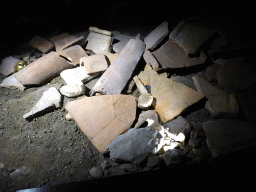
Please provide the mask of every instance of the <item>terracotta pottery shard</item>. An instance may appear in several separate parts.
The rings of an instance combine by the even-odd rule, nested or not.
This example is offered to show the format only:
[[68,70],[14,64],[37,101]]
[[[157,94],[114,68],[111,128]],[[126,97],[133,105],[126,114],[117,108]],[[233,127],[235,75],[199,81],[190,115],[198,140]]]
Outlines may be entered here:
[[100,96],[88,97],[67,103],[65,107],[81,129],[91,141],[97,149],[101,152],[105,152],[108,148],[109,144],[119,135],[127,131],[135,120],[136,110],[136,104],[135,97],[127,95],[104,95]]
[[46,53],[50,51],[50,50],[54,48],[54,44],[47,40],[41,37],[37,36],[35,36],[29,43],[29,45],[38,50],[44,53]]
[[155,70],[159,69],[159,65],[157,61],[149,50],[145,50],[144,55],[143,53],[143,57],[147,64],[151,65],[154,70]]
[[80,63],[80,58],[85,57],[87,57],[88,56],[84,49],[79,45],[75,45],[75,46],[70,47],[60,51],[59,52],[60,55],[66,58],[75,66]]
[[23,69],[14,74],[13,74],[16,79],[19,80],[22,85],[40,85],[45,83],[51,80],[57,76],[65,69],[73,67],[65,60],[65,59],[61,57],[55,52],[51,52],[33,62],[29,65]]
[[0,73],[1,73],[6,76],[11,74],[15,71],[14,67],[15,67],[16,62],[20,61],[19,60],[11,56],[7,57],[3,59],[1,64],[0,67]]
[[168,28],[168,23],[169,22],[165,21],[161,24],[151,32],[145,37],[144,41],[146,45],[146,49],[150,49],[151,50],[155,49],[158,44],[162,42],[162,41],[168,34],[169,33]]
[[160,48],[153,52],[152,53],[160,64],[161,64],[163,68],[179,68],[188,67],[204,63],[206,59],[206,56],[202,51],[200,57],[196,57],[192,58],[188,57],[188,56],[179,46],[172,42],[172,40],[168,40],[165,44],[163,44]]
[[131,39],[124,48],[114,61],[104,73],[93,88],[91,92],[91,96],[92,95],[96,92],[98,92],[104,94],[120,94],[130,78],[142,55],[145,49],[145,45],[143,41],[142,41],[138,38],[134,39]]
[[203,27],[200,27],[200,23],[187,23],[183,21],[181,21],[174,30],[170,33],[169,38],[174,42],[180,47],[182,48],[187,55],[194,55],[198,53],[200,46],[210,38],[216,31],[207,29]]
[[59,35],[54,37],[50,38],[50,42],[51,40],[55,45],[56,52],[59,52],[57,51],[61,50],[62,47],[71,42],[77,39],[76,37],[71,35],[67,33],[63,33]]
[[89,57],[84,57],[80,59],[80,66],[84,66],[85,70],[88,75],[95,73],[100,72],[107,70],[108,66],[106,59],[104,55],[105,54],[96,54],[98,55],[87,56]]
[[156,110],[160,117],[163,122],[164,123],[172,119],[181,114],[182,111],[191,105],[197,102],[203,98],[204,97],[203,95],[184,85],[167,78],[163,75],[159,75],[157,76],[153,76],[150,81],[151,88],[151,92],[152,96],[156,98],[155,110]]
[[209,121],[202,124],[202,128],[203,128],[206,134],[206,141],[209,148],[214,158],[220,155],[222,155],[256,145],[256,133],[253,125],[248,121],[244,122],[232,119],[222,119],[214,121]]
[[73,46],[77,44],[81,46],[83,46],[85,43],[85,37],[81,36],[73,40],[69,41],[67,41],[65,45],[60,48],[59,51],[63,50],[69,47]]

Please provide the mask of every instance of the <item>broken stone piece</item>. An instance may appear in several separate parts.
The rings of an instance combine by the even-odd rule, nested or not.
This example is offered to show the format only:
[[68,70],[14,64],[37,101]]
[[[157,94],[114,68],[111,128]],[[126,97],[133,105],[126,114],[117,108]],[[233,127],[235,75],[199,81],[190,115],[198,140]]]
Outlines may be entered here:
[[88,43],[86,47],[86,49],[90,50],[97,54],[100,53],[110,52],[111,50],[112,42],[113,40],[112,33],[108,31],[99,29],[95,27],[90,27],[89,30],[90,33],[89,34],[86,41],[88,41]]
[[50,81],[54,78],[56,77],[64,70],[72,67],[64,58],[60,57],[57,53],[53,51],[49,53],[40,58],[33,62],[23,69],[12,75],[23,85],[39,85],[44,84]]
[[69,97],[77,97],[85,94],[86,90],[84,86],[81,84],[82,85],[74,84],[72,85],[68,85],[62,86],[60,90],[61,94],[66,96]]
[[53,43],[49,41],[44,38],[37,36],[34,37],[34,39],[33,37],[29,43],[29,45],[38,50],[44,53],[47,53],[54,48],[54,44]]
[[85,70],[84,67],[75,67],[77,68],[67,69],[65,70],[60,73],[60,75],[63,79],[68,85],[80,85],[89,81],[93,78],[97,76],[99,74],[88,75]]
[[256,133],[253,125],[248,121],[244,122],[232,119],[222,119],[214,121],[209,121],[202,124],[202,128],[203,128],[206,134],[206,141],[209,148],[214,158],[218,156],[228,154],[228,153],[254,146],[256,145]]
[[147,128],[141,128],[137,129],[133,128],[131,129],[127,132],[121,135],[120,135],[113,140],[109,146],[110,154],[110,158],[119,159],[127,161],[131,161],[135,158],[143,154],[149,153],[152,154],[156,154],[161,148],[163,144],[163,138],[161,134],[156,130],[155,129],[150,127],[145,127]]
[[180,68],[193,66],[204,63],[207,57],[206,56],[203,52],[201,52],[200,57],[196,57],[192,58],[188,57],[188,55],[176,44],[172,42],[173,41],[169,39],[168,41],[163,44],[160,48],[153,52],[152,53],[157,60],[161,65],[164,68]]
[[3,59],[1,64],[0,67],[0,73],[6,76],[11,74],[14,73],[15,69],[14,68],[16,64],[16,62],[20,61],[19,60],[11,56],[7,57]]
[[73,46],[77,44],[77,45],[84,46],[85,42],[85,37],[81,36],[73,40],[65,42],[67,43],[61,47],[58,52],[63,50],[69,47]]
[[228,94],[225,92],[213,86],[205,80],[199,76],[195,76],[191,78],[193,79],[195,84],[198,91],[199,92],[205,96],[208,100],[206,103],[206,107],[209,111],[214,117],[230,117],[236,115],[239,111],[239,106],[234,94]]
[[70,47],[63,50],[59,51],[59,54],[69,60],[72,64],[73,65],[75,66],[79,64],[80,62],[80,58],[85,57],[87,57],[88,56],[84,49],[79,45],[75,45],[75,46]]
[[139,76],[134,76],[133,79],[138,89],[141,94],[146,94],[144,95],[148,94],[148,92],[144,85],[143,84],[138,77]]
[[159,123],[158,116],[155,110],[147,110],[149,111],[145,111],[141,112],[141,114],[139,116],[138,122],[136,123],[134,128],[138,128],[143,124],[145,123],[147,119],[152,119],[154,121],[154,125],[150,125],[150,127],[152,127],[156,129],[157,131],[158,129]]
[[150,79],[151,92],[152,96],[156,99],[155,108],[156,111],[159,115],[164,124],[165,123],[170,120],[171,120],[177,116],[186,109],[186,108],[202,99],[204,97],[203,95],[184,85],[180,83],[176,82],[171,79],[166,78],[166,74],[163,74],[159,75],[154,70],[153,74]]
[[215,64],[214,65],[208,66],[206,69],[205,74],[205,78],[208,82],[212,82],[217,80],[217,73],[221,66],[222,65]]
[[149,94],[141,94],[138,99],[138,107],[142,109],[149,109],[149,108],[152,104],[153,100],[153,96],[152,95],[148,93]]
[[[152,70],[152,67],[151,66],[147,64],[144,69],[144,71],[141,71],[139,75],[138,76],[138,77],[145,86],[148,85],[150,85],[150,81],[153,76],[158,76],[158,73],[156,71]],[[162,73],[161,75],[165,75],[166,79],[167,78],[167,74],[166,73]]]
[[118,31],[112,31],[112,32],[114,36],[114,40],[115,38],[118,42],[113,44],[113,49],[116,53],[120,53],[125,46],[127,44],[130,39],[135,39],[135,37],[122,34]]
[[169,149],[171,150],[167,150],[165,154],[163,156],[164,161],[166,165],[166,166],[170,166],[172,164],[176,164],[180,163],[182,159],[181,158],[183,154],[182,150],[178,149]]
[[4,79],[2,83],[1,82],[0,87],[5,87],[9,88],[11,87],[15,87],[22,91],[26,90],[25,89],[25,87],[21,84],[19,80],[17,79],[12,75]]
[[108,65],[112,65],[110,64],[113,63],[117,57],[118,55],[118,53],[115,54],[107,52],[106,54],[105,52],[105,55],[107,58]]
[[136,37],[136,39],[131,39],[124,48],[114,61],[103,74],[98,81],[91,91],[91,95],[92,95],[97,92],[101,93],[102,94],[120,94],[122,90],[123,90],[131,76],[141,57],[145,49],[145,45],[143,41]]
[[81,129],[91,141],[97,149],[101,152],[105,152],[108,148],[109,144],[119,135],[123,133],[129,129],[135,119],[136,113],[136,104],[135,97],[127,95],[104,95],[100,96],[88,97],[70,102],[69,101],[65,107]]
[[163,39],[167,36],[169,32],[168,27],[168,23],[169,22],[165,21],[161,24],[147,35],[144,39],[144,41],[146,45],[146,49],[154,50],[158,44],[162,42]]
[[196,55],[199,51],[201,45],[209,39],[215,32],[215,31],[211,29],[211,30],[199,26],[199,24],[195,23],[187,23],[183,21],[181,21],[174,30],[170,33],[169,37],[171,41],[172,41],[176,44],[181,48],[182,48],[187,55],[188,56],[192,56]]
[[186,77],[180,76],[174,76],[170,78],[175,81],[183,84],[187,86],[196,91],[197,91],[197,90],[192,79]]
[[43,93],[43,95],[33,108],[32,108],[30,112],[29,112],[24,115],[23,114],[23,118],[27,119],[32,117],[35,115],[36,115],[41,112],[45,112],[47,110],[51,110],[55,108],[59,108],[61,105],[61,95],[58,90],[54,87],[52,87]]
[[143,57],[146,63],[152,66],[153,69],[156,70],[160,68],[158,63],[154,56],[152,54],[149,50],[145,50],[144,55],[143,53]]
[[169,122],[164,124],[163,127],[165,128],[169,128],[169,130],[168,131],[173,134],[177,135],[181,132],[185,134],[183,135],[189,135],[189,134],[191,131],[191,126],[189,122],[181,116],[180,116],[175,119]]
[[82,57],[80,60],[80,66],[84,66],[85,70],[88,75],[100,72],[107,70],[108,66],[106,59],[104,55],[105,54],[96,54],[98,55],[94,55],[86,57]]
[[50,38],[50,42],[51,41],[54,43],[56,51],[57,52],[65,45],[77,39],[76,37],[71,35],[67,33],[63,33],[59,35],[54,37]]

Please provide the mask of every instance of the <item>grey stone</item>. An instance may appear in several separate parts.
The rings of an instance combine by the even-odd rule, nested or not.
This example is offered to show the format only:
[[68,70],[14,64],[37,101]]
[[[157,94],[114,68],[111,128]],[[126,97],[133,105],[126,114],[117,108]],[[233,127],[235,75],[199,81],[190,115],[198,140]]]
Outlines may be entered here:
[[58,90],[54,87],[52,87],[43,93],[43,95],[33,108],[32,108],[30,112],[29,112],[24,115],[23,114],[23,118],[30,118],[39,113],[48,109],[52,109],[53,107],[55,108],[59,108],[61,105],[61,95]]
[[139,170],[140,168],[134,164],[125,163],[127,164],[123,164],[121,165],[121,169],[123,169],[125,171],[130,172]]
[[96,166],[92,167],[89,171],[89,173],[90,173],[92,177],[102,177],[103,176],[103,172],[101,170],[98,166]]
[[188,144],[192,147],[195,148],[200,146],[201,145],[201,141],[200,140],[196,138],[191,138],[193,139],[190,139]]
[[24,168],[18,169],[16,170],[11,173],[10,172],[10,176],[12,179],[16,179],[23,175],[27,174],[28,172],[27,168],[26,167],[22,167]]
[[156,130],[150,127],[146,127],[146,128],[135,129],[135,128],[130,129],[129,131],[115,138],[109,146],[110,154],[110,158],[119,159],[127,161],[132,161],[134,158],[146,153],[156,154],[161,148],[163,145],[163,138],[161,134]]
[[128,42],[131,39],[135,39],[135,37],[122,34],[118,31],[112,31],[113,35],[114,35],[114,39],[118,40],[118,42],[114,44],[113,45],[113,50],[118,53],[120,53],[125,46]]
[[165,154],[163,156],[164,161],[167,166],[170,166],[172,164],[176,164],[180,163],[182,159],[180,158],[184,155],[183,154],[182,150],[178,149],[169,149],[171,150],[167,150]]
[[169,128],[169,132],[173,134],[177,135],[181,132],[183,131],[185,135],[189,134],[191,130],[191,126],[189,122],[181,116],[180,116],[175,119],[169,122],[164,124],[164,128]]
[[146,154],[143,154],[134,158],[132,161],[133,164],[140,166],[146,161],[146,158],[151,154],[148,153],[144,153]]
[[161,160],[159,156],[155,156],[151,157],[148,161],[147,166],[152,168],[156,167],[160,165]]

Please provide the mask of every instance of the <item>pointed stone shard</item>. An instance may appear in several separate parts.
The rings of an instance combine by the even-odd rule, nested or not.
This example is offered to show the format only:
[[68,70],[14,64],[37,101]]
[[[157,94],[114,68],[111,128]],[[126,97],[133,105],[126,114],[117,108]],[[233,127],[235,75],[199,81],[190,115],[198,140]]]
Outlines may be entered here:
[[181,48],[182,48],[187,55],[188,56],[192,56],[196,55],[199,51],[200,46],[210,38],[216,31],[207,29],[203,27],[200,27],[198,23],[187,23],[183,21],[181,21],[174,30],[170,33],[169,37],[171,41],[172,41],[176,44]]
[[54,48],[54,44],[53,43],[49,41],[44,38],[37,36],[34,37],[34,39],[33,37],[29,43],[29,45],[38,50],[44,53],[47,53]]
[[213,116],[218,117],[231,117],[235,115],[239,112],[239,108],[238,103],[234,94],[228,94],[225,92],[213,86],[205,80],[202,78],[198,76],[197,76],[192,77],[192,78],[197,89],[199,93],[203,94],[208,100],[206,103],[206,107]]
[[16,62],[20,61],[19,60],[11,56],[10,56],[8,57],[7,57],[3,59],[1,64],[0,67],[0,73],[6,76],[11,74],[15,71],[14,67],[15,67]]
[[114,61],[108,68],[101,77],[93,88],[91,92],[91,96],[92,95],[97,92],[101,93],[102,94],[120,94],[121,92],[124,88],[131,76],[141,57],[145,49],[145,45],[143,41],[142,41],[138,38],[134,39],[131,39],[124,48]]
[[69,60],[72,64],[73,65],[75,66],[79,64],[80,62],[80,58],[85,57],[89,56],[88,55],[83,48],[79,45],[75,45],[75,46],[70,47],[63,50],[59,51],[59,54]]
[[164,68],[180,68],[193,66],[204,63],[207,57],[206,56],[203,52],[201,52],[200,57],[196,57],[192,58],[188,57],[188,55],[176,44],[172,42],[173,41],[169,39],[166,43],[163,44],[160,48],[153,52],[152,53],[157,60],[162,66]]
[[163,138],[161,134],[156,130],[155,129],[150,127],[145,127],[147,128],[141,128],[137,129],[133,128],[131,129],[127,132],[121,135],[120,135],[113,140],[109,146],[110,154],[110,158],[120,159],[123,160],[127,161],[131,161],[135,158],[146,153],[155,154],[160,150],[163,145]]
[[105,152],[108,148],[109,144],[119,135],[123,133],[129,129],[135,119],[136,111],[136,102],[134,96],[122,95],[101,95],[103,96],[98,96],[88,97],[70,102],[69,101],[65,107],[81,129],[91,141],[97,149],[101,152]]
[[50,110],[54,108],[59,108],[61,105],[61,95],[58,90],[54,87],[50,87],[47,91],[44,92],[42,97],[41,98],[31,110],[31,111],[22,116],[24,117],[22,118],[27,118],[25,119],[31,118],[35,115],[36,115],[41,112],[45,112],[46,110]]
[[107,70],[108,66],[106,59],[103,53],[99,54],[86,57],[81,58],[80,61],[80,66],[84,66],[85,70],[88,75],[100,72]]
[[48,82],[59,75],[64,69],[70,68],[72,67],[64,58],[60,57],[57,53],[53,51],[49,53],[40,58],[33,62],[23,69],[12,75],[23,85],[40,85]]
[[88,43],[86,47],[86,49],[90,50],[97,54],[100,53],[110,52],[111,50],[112,42],[113,40],[112,33],[108,31],[99,29],[95,27],[90,27],[89,30],[90,33],[89,34],[86,41],[88,41]]
[[256,133],[253,125],[248,121],[244,122],[232,119],[222,119],[214,121],[210,121],[203,123],[202,127],[204,130],[206,134],[206,141],[209,148],[214,158],[218,156],[228,154],[228,153],[247,148],[248,147],[256,146]]
[[155,110],[157,111],[160,117],[163,122],[164,123],[172,119],[181,114],[186,108],[202,99],[204,97],[203,95],[184,85],[167,78],[163,75],[159,75],[157,76],[153,76],[150,81],[151,89],[151,93],[154,98],[156,98]]
[[168,23],[169,22],[165,21],[161,24],[151,32],[145,37],[144,41],[146,45],[146,49],[154,50],[157,45],[162,42],[163,39],[167,36],[169,32],[168,27]]

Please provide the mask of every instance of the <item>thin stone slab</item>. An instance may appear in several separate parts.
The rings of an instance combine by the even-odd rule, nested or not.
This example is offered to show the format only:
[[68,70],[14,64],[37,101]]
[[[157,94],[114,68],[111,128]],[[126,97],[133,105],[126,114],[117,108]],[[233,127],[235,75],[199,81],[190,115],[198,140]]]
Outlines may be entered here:
[[92,95],[97,92],[101,93],[102,94],[120,94],[122,90],[123,90],[131,76],[141,57],[145,49],[145,45],[143,41],[142,41],[138,38],[134,39],[136,40],[132,39],[130,40],[122,51],[117,57],[115,60],[108,68],[101,77],[93,88],[91,92],[91,96]]
[[160,68],[159,65],[159,64],[155,58],[149,50],[145,50],[144,55],[143,53],[143,57],[146,63],[152,66],[153,69],[156,70]]
[[49,41],[44,38],[37,36],[36,36],[30,40],[29,45],[38,50],[44,53],[47,53],[54,48],[54,44],[53,43]]
[[114,35],[114,39],[118,41],[119,42],[114,43],[113,45],[113,49],[116,53],[120,53],[125,46],[128,42],[131,39],[135,39],[135,37],[122,34],[118,31],[112,31],[113,35]]
[[76,37],[71,35],[67,33],[63,33],[59,35],[54,37],[50,38],[50,42],[51,41],[53,42],[55,46],[56,52],[60,51],[62,47],[71,42],[77,39]]
[[144,39],[144,41],[146,45],[146,49],[154,50],[159,43],[161,43],[163,39],[167,36],[169,32],[168,27],[168,23],[169,22],[165,21],[164,22],[160,24],[160,25],[147,35]]
[[112,141],[119,135],[127,131],[135,120],[136,112],[136,104],[135,97],[127,95],[104,95],[100,96],[87,97],[82,99],[72,101],[67,103],[65,107],[81,129],[91,141],[97,149],[101,152],[105,152]]
[[206,107],[209,111],[214,117],[231,117],[235,115],[239,112],[239,107],[238,103],[234,94],[228,94],[225,92],[213,86],[205,80],[202,78],[198,76],[197,76],[192,77],[192,78],[196,87],[198,91],[199,92],[205,96],[208,100],[206,103]]
[[199,64],[203,64],[207,58],[205,54],[202,51],[200,57],[196,57],[192,58],[188,57],[188,55],[176,44],[171,41],[173,40],[168,40],[167,42],[163,44],[160,48],[153,52],[152,53],[157,60],[162,66],[164,68],[180,68],[194,66]]
[[169,38],[176,44],[181,48],[182,48],[187,55],[188,56],[192,56],[196,55],[199,51],[201,45],[209,39],[216,31],[207,29],[203,27],[200,27],[199,24],[195,23],[187,23],[183,21],[181,21],[174,30],[170,33]]
[[88,75],[100,72],[102,72],[107,70],[108,66],[106,59],[103,53],[99,54],[86,57],[82,57],[80,60],[80,66],[84,66],[85,70]]
[[239,150],[254,146],[256,146],[256,134],[254,126],[248,121],[244,122],[232,119],[221,119],[219,120],[213,121],[209,121],[202,124],[202,127],[206,134],[206,141],[209,148],[214,158],[218,156],[223,155]]
[[14,73],[15,69],[14,68],[16,64],[16,62],[20,61],[19,60],[11,56],[7,57],[3,59],[1,64],[0,67],[0,73],[6,76],[11,74]]
[[69,60],[72,64],[73,65],[75,66],[79,64],[80,63],[80,59],[83,57],[87,57],[88,55],[83,48],[79,45],[75,45],[75,46],[70,47],[60,51],[59,50],[59,54]]

